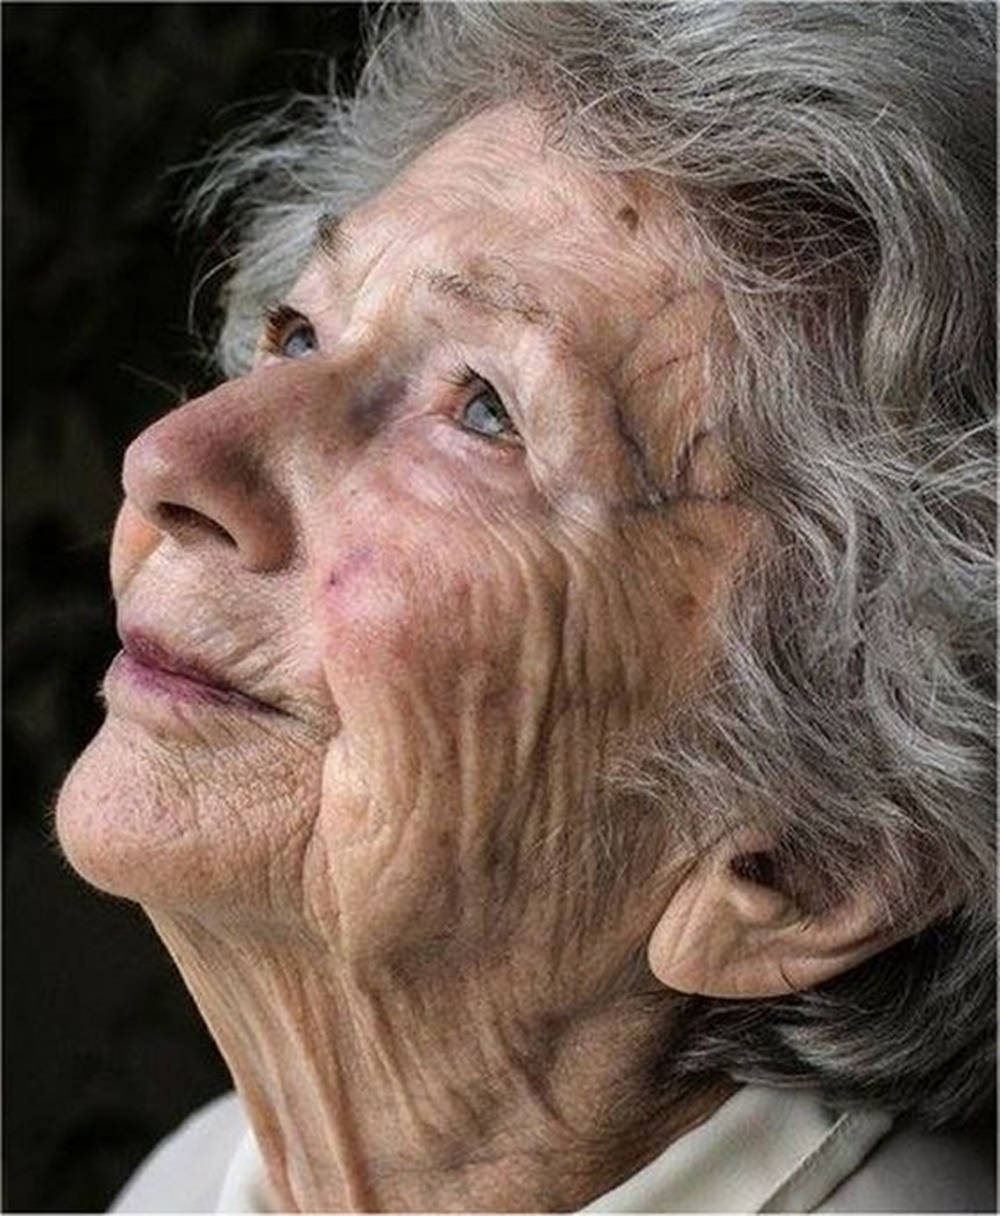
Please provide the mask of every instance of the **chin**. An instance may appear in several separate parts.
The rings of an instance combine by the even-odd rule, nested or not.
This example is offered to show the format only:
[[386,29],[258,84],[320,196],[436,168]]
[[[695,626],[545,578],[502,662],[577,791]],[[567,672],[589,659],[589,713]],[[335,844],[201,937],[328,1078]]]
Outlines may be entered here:
[[220,865],[213,876],[210,856],[223,850],[211,847],[214,832],[206,829],[206,807],[193,794],[191,781],[183,782],[171,774],[168,766],[151,763],[151,744],[123,723],[110,717],[75,763],[58,795],[55,820],[58,841],[69,864],[90,884],[110,894],[135,900],[145,905],[194,908],[222,884],[232,886],[233,877]]
[[177,839],[177,824],[170,825],[170,815],[157,799],[151,799],[150,779],[140,771],[133,751],[115,723],[107,721],[74,764],[58,795],[55,819],[56,833],[62,852],[72,867],[90,884],[111,894],[142,901],[164,884],[163,865],[171,838]]
[[152,736],[144,727],[112,713],[69,773],[57,798],[55,822],[59,844],[70,865],[90,884],[110,894],[139,902],[146,910],[283,925],[301,902],[301,853],[310,837],[309,824],[315,798],[307,779],[301,779],[301,799],[290,800],[275,775],[273,758],[255,751],[243,757],[242,764],[221,766],[174,740],[170,745]]

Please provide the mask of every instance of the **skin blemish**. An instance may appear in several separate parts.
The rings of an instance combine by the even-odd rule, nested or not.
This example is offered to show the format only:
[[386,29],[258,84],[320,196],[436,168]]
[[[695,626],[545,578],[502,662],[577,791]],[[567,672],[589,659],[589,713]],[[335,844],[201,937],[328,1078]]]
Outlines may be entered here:
[[373,549],[369,546],[360,546],[349,549],[330,575],[330,585],[339,585],[351,579],[364,568],[369,565],[373,556]]
[[393,378],[382,382],[378,381],[366,391],[358,393],[351,402],[348,409],[349,422],[358,434],[366,438],[371,438],[405,395],[407,384],[404,378]]
[[638,227],[639,219],[639,215],[636,209],[629,205],[625,205],[617,212],[617,218],[625,227],[630,233],[634,233]]

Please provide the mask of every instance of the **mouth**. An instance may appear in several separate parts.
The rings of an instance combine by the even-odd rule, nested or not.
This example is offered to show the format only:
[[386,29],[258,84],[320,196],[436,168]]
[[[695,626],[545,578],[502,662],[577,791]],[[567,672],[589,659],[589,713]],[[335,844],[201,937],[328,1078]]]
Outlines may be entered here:
[[145,691],[186,701],[245,708],[272,714],[281,713],[277,707],[248,693],[201,661],[179,655],[143,632],[123,631],[122,636],[122,650],[114,662],[115,673]]

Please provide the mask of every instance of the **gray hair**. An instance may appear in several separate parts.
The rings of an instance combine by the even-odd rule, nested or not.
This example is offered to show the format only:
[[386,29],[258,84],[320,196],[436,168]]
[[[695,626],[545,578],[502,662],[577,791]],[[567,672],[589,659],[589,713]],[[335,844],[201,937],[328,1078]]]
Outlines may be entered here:
[[777,869],[805,902],[821,908],[875,875],[891,921],[922,924],[937,899],[942,908],[933,926],[816,991],[751,1002],[694,999],[681,1067],[774,1084],[812,1086],[840,1105],[872,1103],[939,1122],[968,1115],[991,1092],[994,1006],[993,567],[994,51],[991,4],[700,3],[424,5],[416,14],[382,14],[355,97],[302,97],[229,143],[194,201],[203,211],[234,198],[241,241],[226,290],[219,362],[230,375],[246,370],[263,310],[291,285],[312,249],[318,217],[356,206],[456,121],[508,100],[528,100],[546,119],[552,140],[602,171],[637,173],[678,201],[706,274],[726,300],[726,327],[712,344],[709,409],[738,468],[739,493],[768,518],[776,541],[747,576],[723,627],[721,658],[706,692],[663,728],[663,744],[623,776],[655,804],[670,799],[764,822],[779,843]]

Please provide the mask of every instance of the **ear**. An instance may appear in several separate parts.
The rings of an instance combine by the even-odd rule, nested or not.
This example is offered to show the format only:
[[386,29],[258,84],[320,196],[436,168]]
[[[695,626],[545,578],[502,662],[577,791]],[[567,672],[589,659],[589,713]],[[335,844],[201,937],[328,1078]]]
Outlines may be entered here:
[[940,905],[927,909],[927,919],[920,925],[889,923],[883,903],[864,885],[842,902],[813,913],[801,907],[775,870],[774,853],[747,836],[717,848],[697,864],[674,891],[650,938],[647,957],[652,971],[663,984],[678,991],[727,998],[749,998],[781,995],[811,988],[843,972],[917,931],[944,910]]

